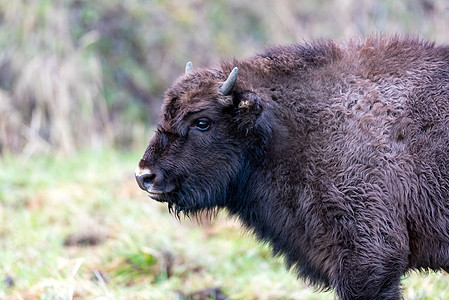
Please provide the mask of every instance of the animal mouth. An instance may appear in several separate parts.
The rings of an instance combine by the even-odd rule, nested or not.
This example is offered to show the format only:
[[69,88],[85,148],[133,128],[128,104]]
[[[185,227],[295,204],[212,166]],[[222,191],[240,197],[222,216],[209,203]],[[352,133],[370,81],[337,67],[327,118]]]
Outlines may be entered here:
[[167,191],[153,190],[149,190],[151,191],[147,191],[147,195],[153,200],[163,203],[173,203],[175,200],[175,195],[178,194],[174,191]]
[[196,210],[191,207],[192,206],[187,205],[182,201],[178,198],[179,194],[179,189],[172,189],[174,190],[167,191],[153,190],[147,191],[147,194],[151,199],[161,203],[167,203],[169,212],[179,218],[180,213],[182,212],[186,215]]
[[166,197],[164,196],[168,193],[162,192],[148,191],[147,193],[150,198],[156,201],[161,202],[168,202]]

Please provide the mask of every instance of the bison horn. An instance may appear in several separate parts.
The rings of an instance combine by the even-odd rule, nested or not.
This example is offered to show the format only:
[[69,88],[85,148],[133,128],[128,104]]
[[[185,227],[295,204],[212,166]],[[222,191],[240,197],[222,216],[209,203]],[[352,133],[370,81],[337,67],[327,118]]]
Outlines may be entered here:
[[185,69],[185,74],[187,75],[192,73],[193,71],[193,66],[192,62],[188,61],[190,62],[187,62]]
[[233,88],[235,84],[237,77],[238,73],[238,69],[236,66],[231,72],[226,81],[222,83],[222,84],[219,89],[220,92],[225,96],[229,95]]

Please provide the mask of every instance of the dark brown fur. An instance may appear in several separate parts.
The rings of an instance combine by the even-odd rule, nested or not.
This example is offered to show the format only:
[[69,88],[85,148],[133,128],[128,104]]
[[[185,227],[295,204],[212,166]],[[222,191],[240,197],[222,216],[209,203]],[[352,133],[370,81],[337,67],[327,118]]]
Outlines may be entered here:
[[[400,299],[400,276],[411,269],[431,270],[449,269],[449,48],[415,40],[394,38],[371,38],[363,42],[352,41],[342,46],[329,42],[273,48],[260,55],[239,61],[224,62],[218,69],[199,69],[180,78],[167,92],[159,128],[139,164],[141,170],[148,170],[153,175],[144,188],[161,192],[152,198],[168,202],[170,210],[194,215],[197,211],[224,208],[236,216],[261,239],[270,242],[276,254],[284,254],[288,265],[317,287],[333,288],[341,299]],[[235,65],[240,69],[232,95],[223,96],[217,90]],[[212,122],[209,130],[198,130],[195,121],[205,117]]]

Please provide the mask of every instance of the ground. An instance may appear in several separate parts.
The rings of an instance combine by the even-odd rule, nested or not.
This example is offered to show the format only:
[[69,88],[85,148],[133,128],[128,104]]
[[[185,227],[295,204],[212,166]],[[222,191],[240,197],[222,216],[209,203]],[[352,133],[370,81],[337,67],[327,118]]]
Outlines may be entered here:
[[[104,150],[99,152],[87,152],[69,156],[53,156],[23,157],[4,155],[0,160],[0,299],[212,299],[216,298],[243,299],[331,299],[335,296],[329,292],[318,292],[309,287],[291,272],[285,270],[281,258],[272,258],[269,246],[261,244],[242,229],[239,223],[223,213],[211,222],[206,217],[199,221],[182,218],[178,220],[168,213],[166,205],[152,201],[136,186],[133,173],[141,153],[134,152],[122,153],[110,150]],[[405,299],[449,299],[449,274],[441,272],[424,275],[413,273],[403,279]]]

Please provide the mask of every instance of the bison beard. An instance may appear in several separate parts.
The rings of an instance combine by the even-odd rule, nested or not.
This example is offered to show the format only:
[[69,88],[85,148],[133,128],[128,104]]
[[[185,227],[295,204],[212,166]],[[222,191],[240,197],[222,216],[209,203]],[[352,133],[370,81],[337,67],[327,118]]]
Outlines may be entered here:
[[168,203],[169,210],[176,215],[183,213],[188,215],[225,208],[236,216],[262,240],[270,242],[275,254],[284,254],[288,268],[292,267],[313,285],[324,289],[333,288],[341,299],[400,299],[400,277],[409,270],[449,270],[449,48],[415,40],[394,38],[373,38],[364,42],[352,41],[339,47],[331,41],[312,44],[272,48],[261,54],[244,60],[224,62],[220,68],[196,69],[189,63],[185,74],[167,91],[158,128],[136,170],[137,183],[155,200]]

